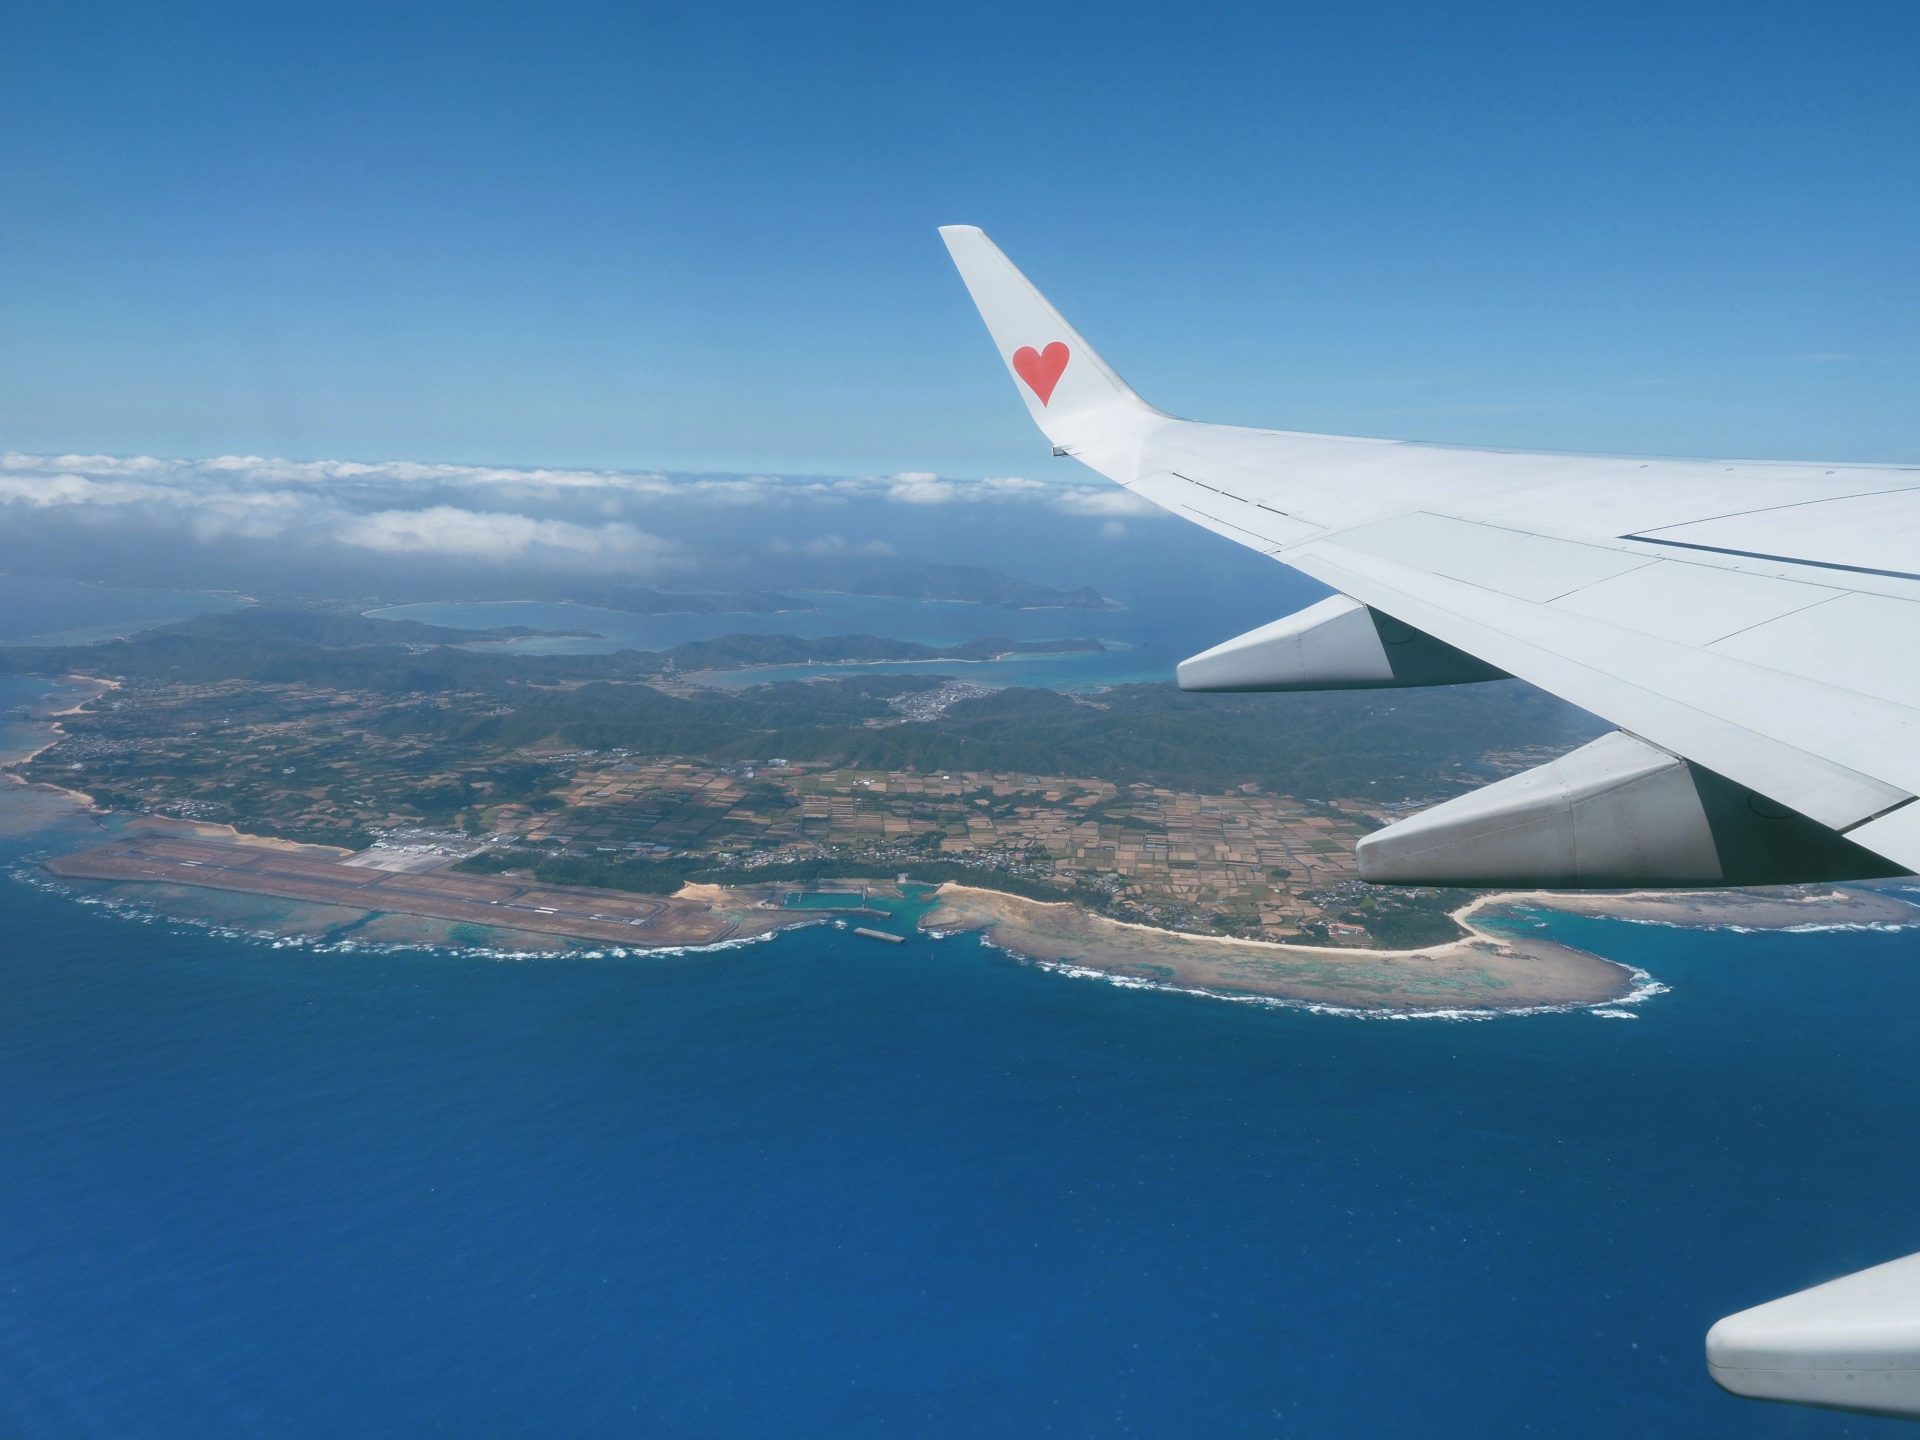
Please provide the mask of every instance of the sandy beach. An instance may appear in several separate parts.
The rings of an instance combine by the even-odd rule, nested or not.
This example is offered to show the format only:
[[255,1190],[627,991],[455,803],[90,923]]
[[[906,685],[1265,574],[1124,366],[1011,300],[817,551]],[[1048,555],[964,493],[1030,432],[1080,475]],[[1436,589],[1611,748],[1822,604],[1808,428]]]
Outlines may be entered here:
[[921,925],[935,931],[982,930],[993,943],[1028,960],[1098,972],[1125,980],[1220,994],[1254,996],[1370,1011],[1427,1012],[1474,1010],[1507,1011],[1616,1003],[1634,994],[1641,977],[1628,967],[1541,938],[1496,934],[1461,916],[1471,934],[1458,941],[1403,952],[1281,944],[1173,932],[1096,916],[1067,903],[1040,902],[976,887],[943,884]]
[[1623,965],[1547,939],[1488,927],[1486,921],[1504,912],[1530,908],[1691,928],[1795,929],[1807,927],[1912,925],[1920,922],[1920,907],[1875,889],[1824,886],[1805,891],[1495,892],[1480,896],[1451,914],[1468,934],[1454,942],[1402,951],[1272,943],[1177,932],[1097,916],[1069,904],[1040,902],[978,887],[946,884],[920,923],[934,931],[982,931],[991,942],[1024,959],[1161,986],[1228,995],[1249,995],[1361,1010],[1424,1013],[1458,1010],[1498,1011],[1615,1004],[1647,991],[1647,978]]
[[[113,679],[76,674],[63,675],[58,681],[47,681],[50,690],[59,686],[89,686],[97,687],[62,708],[34,713],[34,718],[46,721],[45,736],[29,747],[18,751],[0,752],[0,767],[24,766],[58,742],[66,734],[60,722],[61,718],[81,713],[103,695],[119,688],[121,682]],[[68,792],[79,796],[83,792]]]
[[1496,892],[1478,898],[1453,916],[1465,925],[1473,915],[1495,908],[1549,908],[1565,913],[1666,924],[1687,928],[1793,929],[1805,926],[1907,924],[1920,923],[1920,909],[1896,896],[1873,888],[1822,886],[1797,889],[1701,891],[1565,892]]
[[[83,713],[101,697],[122,687],[117,679],[76,674],[65,675],[59,683],[87,685],[96,688],[66,706],[44,713],[46,736],[29,748],[13,754],[0,754],[0,778],[65,801],[96,817],[107,813],[89,792],[44,781],[29,781],[21,771],[39,755],[59,742],[65,734],[62,718]],[[212,838],[289,853],[342,858],[354,852],[340,847],[300,842],[243,831],[228,823],[199,821],[159,815],[131,817],[123,828],[127,833],[154,832],[193,838]]]

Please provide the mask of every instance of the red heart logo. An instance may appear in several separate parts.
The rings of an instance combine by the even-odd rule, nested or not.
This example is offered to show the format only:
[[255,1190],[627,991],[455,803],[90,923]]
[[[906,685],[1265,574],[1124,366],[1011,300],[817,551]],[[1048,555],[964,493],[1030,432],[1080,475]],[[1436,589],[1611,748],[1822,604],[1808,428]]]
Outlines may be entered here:
[[1070,358],[1069,348],[1065,343],[1054,341],[1038,352],[1032,346],[1023,346],[1014,353],[1011,364],[1015,372],[1033,392],[1043,406],[1047,405]]

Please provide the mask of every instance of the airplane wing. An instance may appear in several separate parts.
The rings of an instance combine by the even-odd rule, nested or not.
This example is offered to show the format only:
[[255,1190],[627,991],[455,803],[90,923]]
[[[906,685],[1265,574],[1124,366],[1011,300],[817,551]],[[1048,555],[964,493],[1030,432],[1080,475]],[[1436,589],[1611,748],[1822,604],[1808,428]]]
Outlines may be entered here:
[[1653,459],[1493,451],[1194,423],[1154,409],[1128,387],[978,228],[952,225],[940,231],[1030,414],[1055,448],[1171,512],[1320,580],[1343,596],[1223,644],[1181,666],[1182,685],[1196,689],[1296,689],[1444,683],[1511,674],[1606,718],[1620,731],[1561,760],[1419,814],[1361,842],[1362,875],[1389,883],[1600,885],[1750,883],[1849,878],[1920,871],[1920,511],[1920,467]]

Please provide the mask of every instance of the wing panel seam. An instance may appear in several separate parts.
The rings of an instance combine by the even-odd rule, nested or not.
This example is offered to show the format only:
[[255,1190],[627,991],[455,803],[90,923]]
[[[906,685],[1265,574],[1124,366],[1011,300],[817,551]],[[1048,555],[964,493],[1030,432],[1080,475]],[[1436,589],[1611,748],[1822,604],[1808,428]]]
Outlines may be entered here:
[[1920,486],[1902,485],[1883,489],[1833,496],[1826,496],[1711,515],[1692,520],[1673,522],[1672,524],[1652,527],[1653,532],[1677,529],[1751,515],[1774,513],[1782,510],[1911,492]]
[[1868,575],[1879,577],[1920,581],[1920,573],[1884,568],[1846,564],[1838,562],[1812,560],[1801,557],[1659,538],[1643,533],[1633,533],[1616,537],[1621,540],[1701,552],[1801,566],[1807,568]]
[[1703,643],[1702,648],[1710,648],[1738,636],[1763,627],[1847,597],[1850,591],[1826,596],[1795,608],[1748,624]]
[[1261,535],[1256,532],[1182,502],[1181,507],[1211,523],[1235,530],[1256,540],[1265,553],[1271,553],[1281,547],[1282,542],[1270,537]]
[[1920,797],[1909,796],[1881,810],[1852,823],[1838,828],[1836,832],[1843,835],[1886,817],[1912,804]]

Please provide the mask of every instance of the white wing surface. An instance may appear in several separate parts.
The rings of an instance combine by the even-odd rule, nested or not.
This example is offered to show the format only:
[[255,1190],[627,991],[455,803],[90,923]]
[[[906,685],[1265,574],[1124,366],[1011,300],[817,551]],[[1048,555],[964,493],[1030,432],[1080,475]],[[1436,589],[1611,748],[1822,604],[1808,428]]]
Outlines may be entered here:
[[[1488,451],[1195,423],[1153,409],[1130,390],[978,228],[955,226],[941,232],[1031,415],[1055,448],[1170,511],[1314,577],[1366,607],[1387,647],[1359,620],[1376,652],[1393,653],[1389,624],[1441,654],[1465,653],[1588,709],[1620,727],[1629,746],[1533,777],[1533,791],[1506,782],[1374,837],[1378,879],[1512,878],[1432,865],[1431,857],[1466,837],[1483,852],[1495,832],[1537,849],[1544,804],[1577,884],[1835,877],[1844,859],[1796,875],[1685,860],[1673,849],[1674,813],[1618,798],[1666,760],[1687,761],[1688,785],[1742,794],[1752,814],[1796,818],[1834,834],[1891,873],[1920,869],[1920,552],[1920,467],[1673,460]],[[1433,680],[1316,678],[1314,648],[1347,643],[1310,612],[1232,643],[1280,678],[1241,689]],[[1726,855],[1731,811],[1708,795],[1703,813]],[[1429,858],[1400,871],[1386,861],[1394,847]]]

